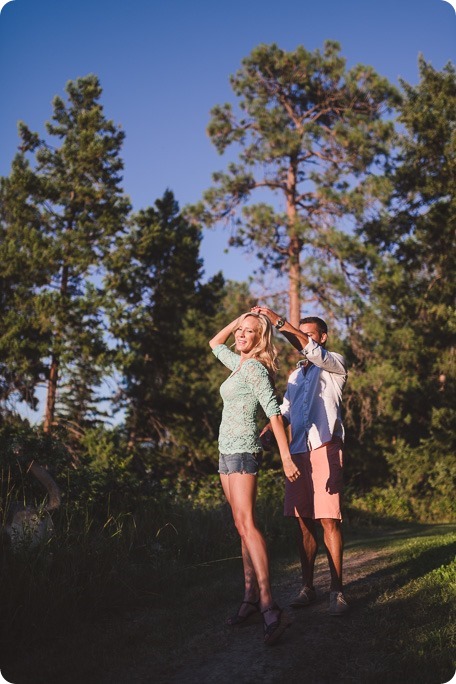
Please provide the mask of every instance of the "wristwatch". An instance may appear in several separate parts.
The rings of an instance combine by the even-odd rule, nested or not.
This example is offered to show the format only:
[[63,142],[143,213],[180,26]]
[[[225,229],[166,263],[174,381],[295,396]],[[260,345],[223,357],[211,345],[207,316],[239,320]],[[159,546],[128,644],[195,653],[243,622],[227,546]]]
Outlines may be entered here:
[[275,325],[275,327],[278,331],[279,330],[286,324],[286,320],[283,318],[279,318]]

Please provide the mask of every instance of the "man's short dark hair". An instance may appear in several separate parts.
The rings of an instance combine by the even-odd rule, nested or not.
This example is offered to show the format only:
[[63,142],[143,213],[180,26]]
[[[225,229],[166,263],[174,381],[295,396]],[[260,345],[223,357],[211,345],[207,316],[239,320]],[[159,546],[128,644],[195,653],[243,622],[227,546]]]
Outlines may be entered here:
[[311,316],[300,319],[299,325],[300,324],[312,323],[316,325],[319,332],[321,334],[325,333],[326,335],[328,332],[328,328],[326,322],[322,319],[318,317]]

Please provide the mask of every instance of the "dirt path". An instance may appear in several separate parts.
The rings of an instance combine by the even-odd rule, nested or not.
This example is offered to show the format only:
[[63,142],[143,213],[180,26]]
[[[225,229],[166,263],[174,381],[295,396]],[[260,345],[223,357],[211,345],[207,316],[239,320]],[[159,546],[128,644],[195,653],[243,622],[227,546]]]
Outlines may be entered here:
[[[221,620],[192,638],[186,650],[172,668],[161,668],[143,653],[127,671],[116,675],[115,684],[226,684],[230,683],[251,684],[299,684],[333,684],[354,679],[342,677],[341,673],[352,669],[352,662],[347,670],[347,659],[356,658],[362,672],[364,659],[369,659],[370,670],[373,654],[362,652],[362,631],[359,627],[361,613],[369,609],[369,604],[378,594],[378,577],[384,575],[391,553],[385,550],[369,551],[355,547],[346,551],[345,560],[346,595],[352,608],[348,614],[338,617],[330,616],[328,611],[329,595],[329,574],[326,558],[321,554],[317,560],[315,578],[317,601],[309,607],[298,609],[287,609],[294,622],[278,644],[268,648],[263,644],[261,620],[239,628],[227,628]],[[274,582],[275,599],[285,607],[299,588],[299,573],[297,564],[287,568],[279,582]],[[323,678],[320,672],[322,658],[326,659]]]

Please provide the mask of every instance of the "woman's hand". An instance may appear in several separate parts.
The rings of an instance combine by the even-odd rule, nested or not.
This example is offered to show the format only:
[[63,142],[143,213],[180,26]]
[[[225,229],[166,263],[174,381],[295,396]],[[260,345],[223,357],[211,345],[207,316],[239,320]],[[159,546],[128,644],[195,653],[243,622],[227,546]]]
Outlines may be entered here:
[[301,474],[299,470],[292,460],[291,455],[282,458],[282,463],[285,475],[290,482],[296,481]]
[[292,482],[299,478],[300,472],[292,460],[289,450],[288,442],[284,426],[284,420],[281,414],[277,415],[270,416],[270,425],[272,429],[278,445],[284,471],[286,477]]
[[300,351],[308,344],[309,339],[308,335],[292,325],[289,321],[287,321],[277,313],[267,307],[256,305],[251,310],[257,313],[266,316],[275,328],[281,319],[285,322],[280,326],[280,331],[297,350]]

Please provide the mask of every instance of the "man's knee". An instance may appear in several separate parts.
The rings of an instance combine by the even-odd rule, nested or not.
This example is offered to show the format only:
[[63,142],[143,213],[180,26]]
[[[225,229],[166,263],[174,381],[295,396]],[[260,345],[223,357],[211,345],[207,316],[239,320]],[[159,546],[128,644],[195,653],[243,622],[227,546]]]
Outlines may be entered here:
[[341,521],[337,519],[329,518],[321,518],[320,521],[324,531],[330,533],[337,533],[341,531]]
[[311,543],[317,544],[317,530],[315,520],[308,518],[302,518],[298,517],[300,518],[296,518],[297,522],[297,531],[299,538],[303,539],[304,543],[308,544]]
[[313,535],[315,534],[316,530],[316,522],[314,519],[301,517],[300,516],[296,518],[296,520],[300,528],[305,532],[307,532]]

